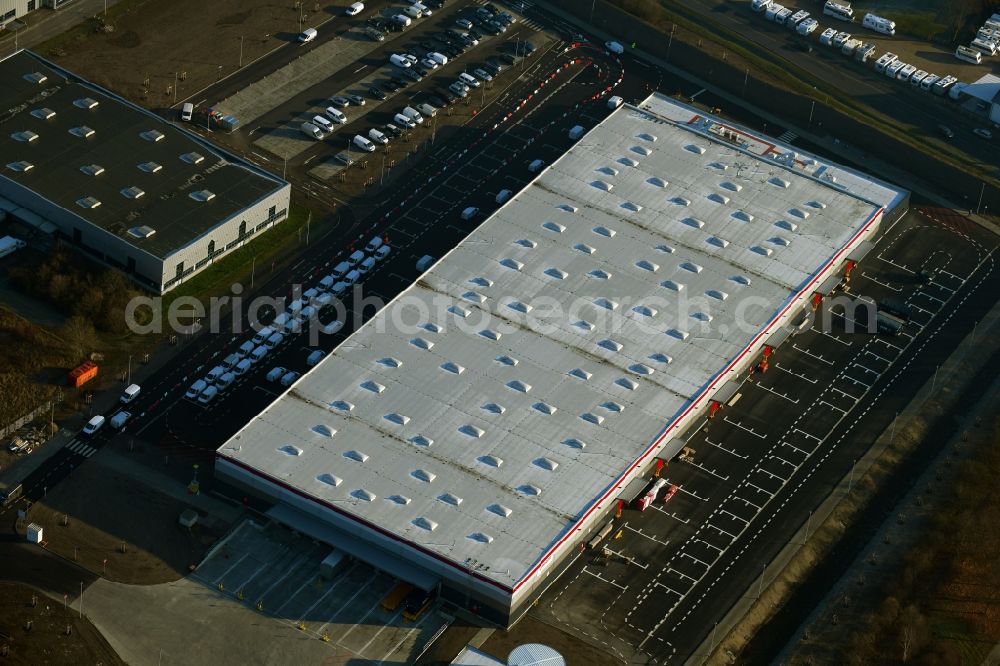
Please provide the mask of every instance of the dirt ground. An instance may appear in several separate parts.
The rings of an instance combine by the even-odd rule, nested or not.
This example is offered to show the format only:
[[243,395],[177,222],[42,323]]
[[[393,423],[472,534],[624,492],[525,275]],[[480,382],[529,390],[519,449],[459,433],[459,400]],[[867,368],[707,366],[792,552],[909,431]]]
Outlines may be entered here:
[[[40,46],[38,52],[86,78],[151,108],[168,107],[173,103],[175,74],[178,82],[177,99],[182,99],[236,70],[239,66],[241,43],[244,65],[279,46],[299,32],[299,11],[293,2],[269,2],[265,0],[218,0],[208,4],[195,0],[156,1],[152,0],[126,0],[109,10],[109,23],[115,28],[110,32],[100,32],[96,21]],[[328,4],[305,0],[303,26],[315,25],[329,17]]]
[[496,631],[483,645],[481,649],[485,652],[504,660],[515,647],[527,642],[545,644],[558,651],[565,659],[567,664],[586,664],[590,666],[620,666],[621,662],[615,659],[605,652],[593,649],[588,643],[560,629],[539,621],[529,614],[509,631]]
[[110,666],[124,664],[90,622],[64,606],[24,585],[0,583],[0,663],[12,666],[37,666],[41,664],[52,666],[91,664]]
[[102,465],[98,459],[91,459],[60,484],[42,501],[36,502],[30,509],[27,520],[18,525],[18,531],[23,534],[26,521],[41,525],[46,548],[96,574],[113,581],[131,584],[153,584],[174,581],[188,574],[191,566],[200,561],[209,548],[226,530],[201,513],[198,523],[190,529],[179,526],[178,518],[188,505],[156,491],[143,483]]

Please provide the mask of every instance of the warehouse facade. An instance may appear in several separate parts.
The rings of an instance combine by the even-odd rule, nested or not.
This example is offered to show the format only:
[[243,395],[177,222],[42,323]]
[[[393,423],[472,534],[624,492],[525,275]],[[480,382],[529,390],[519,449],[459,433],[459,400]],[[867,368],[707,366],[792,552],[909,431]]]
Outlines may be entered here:
[[907,206],[907,193],[812,156],[806,156],[657,94],[637,106],[624,105],[584,136],[570,150],[217,451],[216,477],[240,493],[268,500],[275,519],[506,626],[514,622],[609,519],[624,488],[660,460],[674,457],[717,400],[724,402],[769,345],[800,321],[812,302],[875,237],[887,215],[894,218]]
[[0,207],[16,218],[39,227],[53,225],[64,240],[98,260],[119,269],[145,288],[160,294],[170,290],[216,260],[288,217],[290,184],[119,97],[81,79],[30,52],[21,51],[0,61],[0,109],[5,109],[0,145],[4,158],[0,171]]
[[8,28],[10,23],[40,8],[45,7],[52,9],[58,9],[70,4],[73,0],[0,0],[0,30]]

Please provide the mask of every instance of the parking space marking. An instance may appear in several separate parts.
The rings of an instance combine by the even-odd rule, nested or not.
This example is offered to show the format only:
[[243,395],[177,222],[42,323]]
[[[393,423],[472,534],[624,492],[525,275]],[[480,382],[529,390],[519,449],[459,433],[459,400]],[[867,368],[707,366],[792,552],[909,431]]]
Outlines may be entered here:
[[905,271],[911,274],[915,274],[915,271],[912,270],[901,264],[899,264],[891,260],[884,257],[880,254],[877,258],[895,267]]
[[821,442],[821,438],[815,436],[799,428],[795,427],[793,430],[794,432],[798,432],[807,437],[817,442]]
[[709,569],[712,565],[697,558],[689,553],[685,551],[680,551],[679,554],[681,556],[685,556],[697,564]]
[[250,553],[246,553],[231,566],[223,572],[224,573],[211,583],[214,585],[217,585],[223,581],[227,575],[243,562],[246,558],[250,556]]
[[744,426],[739,422],[734,421],[728,418],[728,416],[724,416],[723,420],[726,422],[739,428],[761,439],[765,439],[767,435],[761,434],[756,432],[751,428]]
[[[421,626],[432,614],[431,609],[428,609],[416,624],[409,631],[405,632],[402,638],[380,659],[378,663],[385,663],[391,655],[395,653],[404,642],[415,632],[419,632]],[[366,645],[364,649],[368,647],[368,643]]]
[[627,586],[623,586],[611,580],[605,578],[598,574],[591,571],[584,565],[583,571],[596,578],[602,581],[610,584],[624,591],[627,589]]
[[860,398],[831,385],[829,389],[842,395],[852,401],[856,404]]
[[765,494],[769,497],[773,497],[775,493],[772,493],[748,481],[745,481],[744,484],[748,487],[752,488],[760,492]]
[[714,529],[720,533],[728,537],[735,542],[737,536],[711,523],[707,522],[706,521],[705,526],[709,528]]
[[808,457],[811,453],[797,447],[785,440],[780,441],[780,445],[789,447],[798,453],[806,457]]
[[776,362],[775,365],[776,368],[791,375],[804,380],[810,383],[815,385],[818,380],[812,379],[801,373],[796,372],[785,367]]
[[799,400],[798,398],[794,399],[788,397],[788,395],[778,392],[773,389],[758,382],[757,387],[762,389],[778,397],[788,401],[794,404],[798,404]]
[[685,596],[683,593],[678,592],[661,582],[657,581],[656,580],[655,585],[661,587],[670,592],[682,598]]
[[846,413],[846,410],[836,406],[826,401],[821,399],[816,403],[819,404],[825,405],[830,408],[841,412],[842,413]]
[[738,458],[746,460],[749,456],[737,453],[734,449],[730,449],[725,447],[718,443],[714,442],[710,440],[706,436],[705,442],[717,448]]
[[647,534],[640,529],[632,527],[627,521],[621,527],[628,530],[654,542],[664,546],[668,546],[671,540],[662,540],[653,535]]
[[882,281],[878,279],[867,274],[866,272],[862,271],[861,276],[892,291],[899,292],[901,291],[901,287],[894,287],[890,284]]
[[689,464],[700,469],[705,472],[723,481],[727,481],[729,478],[727,474],[727,476],[723,476],[719,474],[714,470],[710,470],[701,464],[693,461],[688,463]]
[[823,336],[833,340],[838,343],[845,346],[850,346],[851,343],[842,340],[835,336],[814,327],[811,330]]
[[741,517],[740,517],[725,509],[719,508],[719,512],[730,516],[734,519],[742,522],[747,525],[748,525],[750,521]]
[[696,579],[671,567],[667,567],[666,571],[673,573],[683,579],[689,580],[693,583],[697,583]]
[[[340,607],[331,615],[329,620],[319,627],[316,633],[322,633],[323,628],[348,605],[364,590],[375,580],[376,575],[373,570],[368,580],[364,585],[359,586],[353,595]],[[300,615],[300,622],[309,617],[311,612],[338,586],[333,585]]]
[[822,356],[811,352],[807,349],[799,347],[797,343],[793,343],[792,347],[798,351],[808,356],[826,364],[831,366],[835,363],[831,360],[827,360]]

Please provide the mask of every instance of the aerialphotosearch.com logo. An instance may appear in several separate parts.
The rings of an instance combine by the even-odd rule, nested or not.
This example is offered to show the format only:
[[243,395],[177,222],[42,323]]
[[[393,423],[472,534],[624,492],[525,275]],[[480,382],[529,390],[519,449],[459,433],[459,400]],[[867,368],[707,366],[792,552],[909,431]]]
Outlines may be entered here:
[[[513,295],[489,296],[470,290],[458,297],[418,290],[402,294],[384,316],[375,319],[374,334],[390,331],[397,335],[419,335],[431,323],[496,340],[525,328],[547,337],[566,330],[581,335],[613,335],[628,326],[630,335],[669,335],[676,338],[745,338],[756,334],[771,318],[783,303],[757,295],[727,299],[723,307],[718,298],[688,295],[682,291],[666,296],[644,296],[635,298],[577,297],[566,303],[545,295],[524,298]],[[293,286],[290,297],[258,296],[248,301],[242,297],[243,285],[235,283],[227,295],[210,298],[207,304],[193,297],[177,297],[164,310],[162,297],[138,296],[129,301],[125,314],[128,329],[137,334],[161,334],[167,331],[180,335],[190,335],[205,330],[213,334],[239,335],[262,330],[283,313],[281,327],[275,326],[275,332],[308,332],[310,345],[317,345],[321,336],[344,329],[355,330],[386,305],[381,297],[364,294],[363,285],[356,285],[340,296],[314,291],[307,298],[301,284]],[[873,300],[843,294],[826,298],[817,313],[807,304],[789,321],[798,331],[818,326],[822,332],[877,333],[878,310]]]

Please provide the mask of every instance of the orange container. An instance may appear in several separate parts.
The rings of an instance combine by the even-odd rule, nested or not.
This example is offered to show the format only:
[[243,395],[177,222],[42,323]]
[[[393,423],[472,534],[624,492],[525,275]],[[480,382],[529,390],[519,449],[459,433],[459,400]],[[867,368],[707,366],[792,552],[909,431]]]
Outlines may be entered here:
[[75,388],[79,387],[96,377],[98,373],[98,366],[92,362],[85,362],[72,370],[69,374],[69,385]]

